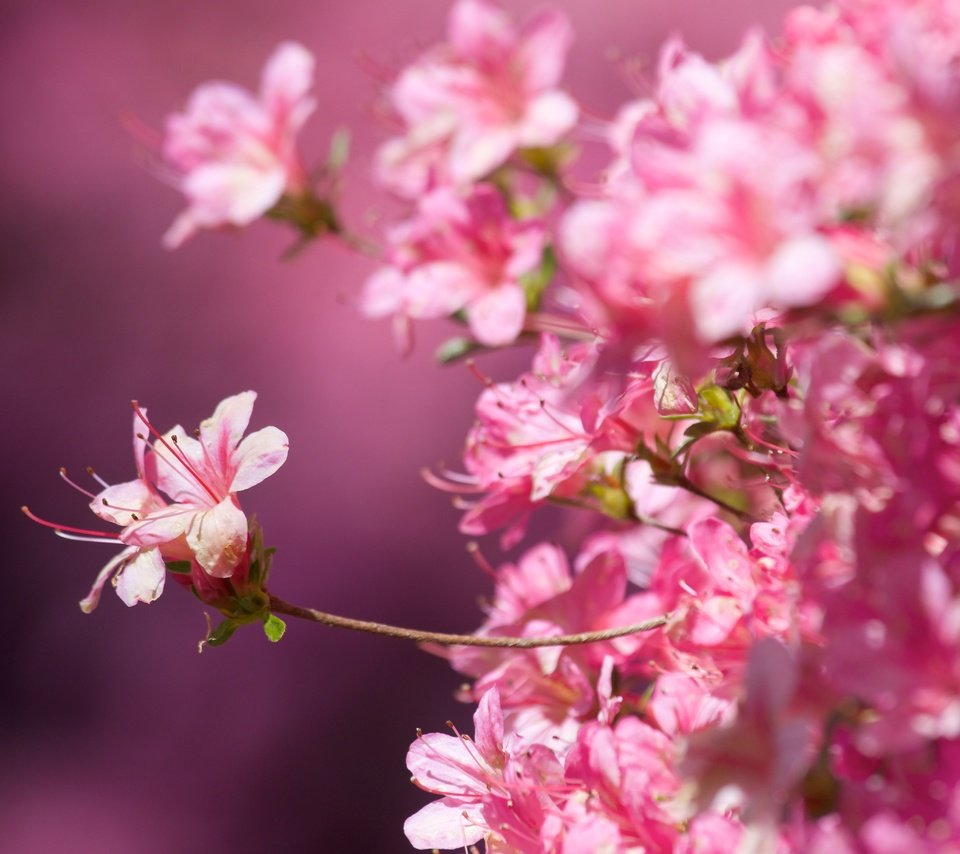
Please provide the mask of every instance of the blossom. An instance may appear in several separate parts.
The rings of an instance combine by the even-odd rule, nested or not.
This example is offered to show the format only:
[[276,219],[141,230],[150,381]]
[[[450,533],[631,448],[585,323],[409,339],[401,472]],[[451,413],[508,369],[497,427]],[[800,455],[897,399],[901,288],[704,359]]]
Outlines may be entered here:
[[[239,567],[246,573],[248,566],[248,521],[235,494],[258,483],[279,469],[288,455],[287,435],[275,427],[265,427],[240,440],[248,424],[256,394],[249,390],[221,401],[212,417],[202,422],[194,439],[179,426],[161,435],[148,419],[146,410],[134,402],[134,453],[137,477],[132,481],[111,485],[90,470],[102,489],[96,495],[74,483],[61,471],[62,478],[91,499],[89,507],[103,521],[122,527],[118,535],[46,522],[23,508],[29,517],[67,538],[121,543],[127,547],[104,566],[80,608],[89,613],[98,605],[103,586],[111,579],[125,605],[154,601],[163,591],[168,562],[190,562],[194,576],[200,572],[214,579],[230,578]],[[204,601],[223,598],[215,583],[199,578],[194,586]]]
[[[551,745],[559,755],[564,751],[559,745],[573,740],[581,722],[596,717],[598,706],[611,705],[610,697],[603,698],[598,682],[605,667],[608,684],[614,667],[622,665],[641,672],[638,651],[645,643],[643,635],[574,648],[551,647],[523,652],[455,646],[448,654],[454,669],[476,679],[469,696],[477,698],[496,688],[507,725],[526,738]],[[496,589],[486,622],[476,633],[481,636],[546,636],[599,630],[643,621],[661,614],[659,598],[643,593],[628,595],[626,569],[622,556],[615,552],[598,552],[578,559],[572,574],[563,550],[543,543],[524,553],[516,564],[508,563],[496,570]],[[629,696],[635,703],[645,684]]]
[[536,220],[517,221],[510,217],[502,196],[490,186],[480,184],[465,196],[449,188],[440,188],[422,198],[415,219],[395,228],[390,235],[390,263],[368,279],[361,307],[370,316],[394,315],[403,323],[409,317],[428,318],[444,317],[462,311],[475,338],[484,345],[499,346],[515,341],[524,326],[527,302],[521,278],[539,268],[544,246],[544,227]]
[[143,548],[182,540],[200,565],[211,577],[230,577],[244,554],[247,531],[247,521],[235,494],[255,485],[274,473],[286,460],[289,445],[286,434],[274,427],[265,427],[241,439],[248,425],[256,393],[248,391],[226,399],[218,405],[213,415],[201,423],[197,438],[189,437],[179,425],[161,436],[145,418],[144,423],[156,439],[146,462],[150,480],[172,500],[164,511],[148,515],[127,525],[121,535],[123,542]]
[[428,52],[400,74],[389,93],[390,102],[404,123],[404,135],[388,141],[378,152],[377,173],[382,184],[410,199],[441,182],[461,186],[482,178],[506,161],[516,149],[553,146],[576,124],[578,110],[572,98],[557,88],[573,32],[566,16],[551,10],[534,15],[517,31],[504,11],[490,0],[457,0],[448,20],[448,43]]
[[285,193],[296,195],[306,190],[307,175],[295,147],[296,136],[316,105],[310,94],[314,62],[312,55],[301,45],[287,41],[277,47],[264,68],[258,97],[233,83],[211,81],[195,89],[183,111],[168,117],[162,155],[174,174],[176,184],[189,203],[164,236],[166,247],[175,248],[199,229],[247,225],[270,210]]

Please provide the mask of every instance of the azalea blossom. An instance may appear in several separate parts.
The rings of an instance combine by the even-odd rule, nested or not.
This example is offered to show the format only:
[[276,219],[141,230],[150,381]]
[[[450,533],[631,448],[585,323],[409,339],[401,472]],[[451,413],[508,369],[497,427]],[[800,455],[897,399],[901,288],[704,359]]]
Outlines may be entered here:
[[183,111],[168,117],[162,153],[189,205],[164,235],[164,245],[174,249],[200,229],[247,225],[270,210],[286,194],[297,195],[307,190],[307,175],[296,149],[296,136],[316,106],[310,93],[315,59],[305,47],[289,41],[278,46],[264,67],[258,96],[230,82],[209,82],[195,89]]
[[364,312],[373,317],[393,315],[402,329],[408,318],[438,318],[462,311],[475,338],[484,345],[497,346],[513,342],[522,330],[528,306],[521,278],[539,268],[544,247],[544,227],[536,220],[517,221],[510,217],[502,196],[491,186],[479,185],[466,196],[448,188],[440,188],[420,199],[416,218],[394,229],[390,235],[390,266],[381,269],[368,280],[362,304]]
[[520,148],[544,148],[558,143],[575,125],[579,110],[571,97],[558,88],[573,31],[566,17],[554,10],[545,10],[532,17],[518,30],[504,11],[491,0],[457,0],[448,19],[448,42],[427,53],[402,72],[389,91],[389,100],[404,124],[404,135],[388,141],[378,152],[377,173],[383,185],[411,199],[431,187],[445,183],[462,186],[485,177]]
[[221,401],[212,416],[201,423],[195,439],[178,426],[161,435],[149,420],[145,409],[134,402],[134,453],[138,477],[132,481],[110,485],[94,474],[102,489],[95,495],[62,476],[91,499],[90,508],[100,519],[122,527],[118,535],[57,525],[27,514],[66,537],[119,542],[127,547],[103,568],[80,608],[89,613],[96,607],[104,584],[112,577],[120,598],[128,605],[153,601],[163,592],[166,562],[193,562],[211,578],[229,578],[247,557],[248,521],[235,495],[273,474],[285,462],[289,448],[286,434],[274,427],[263,428],[243,438],[257,394],[249,390]]

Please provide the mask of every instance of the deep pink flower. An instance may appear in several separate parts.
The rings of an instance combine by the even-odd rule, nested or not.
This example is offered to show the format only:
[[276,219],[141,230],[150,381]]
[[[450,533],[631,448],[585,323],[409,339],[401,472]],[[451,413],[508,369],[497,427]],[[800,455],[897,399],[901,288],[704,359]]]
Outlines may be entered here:
[[305,189],[307,178],[295,146],[297,133],[316,106],[310,94],[314,62],[312,55],[300,44],[285,42],[275,50],[264,69],[258,97],[233,83],[209,82],[194,90],[184,111],[168,117],[162,153],[189,205],[163,237],[167,248],[175,248],[199,229],[247,225],[270,210],[285,193],[297,194]]
[[411,199],[437,183],[451,183],[461,186],[482,178],[506,161],[517,149],[553,146],[576,124],[578,111],[573,99],[557,88],[573,32],[566,17],[555,11],[544,11],[532,17],[517,31],[504,11],[490,0],[457,0],[451,11],[448,23],[448,43],[431,50],[404,71],[389,90],[390,101],[405,125],[404,135],[387,142],[378,153],[378,177],[385,186]]
[[[476,680],[469,695],[476,699],[496,688],[510,728],[524,738],[546,744],[562,755],[562,744],[571,742],[583,721],[596,717],[599,709],[616,705],[611,698],[612,669],[635,658],[646,641],[641,635],[580,647],[554,647],[525,651],[453,647],[448,654],[452,667]],[[514,564],[507,564],[496,571],[497,583],[493,604],[478,635],[515,636],[545,636],[600,630],[650,619],[661,614],[659,598],[644,593],[628,594],[625,565],[619,554],[597,552],[578,562],[572,574],[562,550],[544,543],[528,551]],[[621,688],[636,703],[646,684]],[[600,694],[604,666],[607,670],[606,698]],[[639,659],[632,668],[639,672],[644,668]]]

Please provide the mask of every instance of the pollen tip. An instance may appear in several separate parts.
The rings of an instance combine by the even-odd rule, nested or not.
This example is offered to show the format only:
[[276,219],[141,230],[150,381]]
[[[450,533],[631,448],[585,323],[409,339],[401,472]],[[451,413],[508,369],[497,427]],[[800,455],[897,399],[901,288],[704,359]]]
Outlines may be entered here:
[[86,470],[87,474],[92,476],[96,473],[92,466],[86,466]]
[[59,470],[59,474],[62,476],[66,475],[67,472],[66,467],[60,465]]
[[470,553],[474,553],[479,550],[479,546],[477,542],[472,540],[467,542],[465,546],[466,551]]
[[25,514],[25,515],[29,515],[30,511],[27,505],[22,505],[20,508],[21,512]]

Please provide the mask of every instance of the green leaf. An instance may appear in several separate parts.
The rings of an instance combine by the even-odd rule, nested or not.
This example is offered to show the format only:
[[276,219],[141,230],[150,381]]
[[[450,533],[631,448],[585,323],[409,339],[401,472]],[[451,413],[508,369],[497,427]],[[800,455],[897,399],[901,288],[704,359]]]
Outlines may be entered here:
[[285,622],[271,613],[266,616],[263,623],[264,633],[268,640],[274,643],[278,642],[284,635],[286,628]]
[[436,360],[441,364],[448,364],[465,357],[481,347],[476,342],[464,337],[456,337],[448,340],[439,346],[435,354]]

